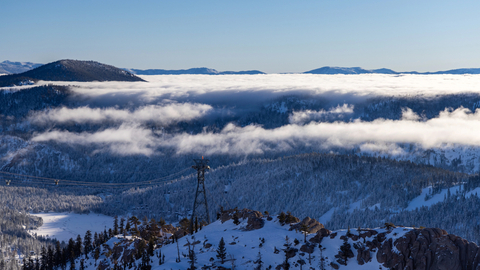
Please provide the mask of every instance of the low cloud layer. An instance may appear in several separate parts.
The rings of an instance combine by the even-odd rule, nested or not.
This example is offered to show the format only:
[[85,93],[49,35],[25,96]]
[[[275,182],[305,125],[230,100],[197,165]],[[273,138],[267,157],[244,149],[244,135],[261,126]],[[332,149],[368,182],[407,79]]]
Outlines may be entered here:
[[244,127],[239,127],[232,124],[227,125],[222,131],[217,133],[209,132],[198,134],[176,134],[163,137],[157,136],[150,130],[144,129],[138,126],[134,127],[122,126],[116,129],[110,129],[95,133],[82,133],[78,134],[62,131],[51,131],[41,134],[37,134],[32,140],[37,141],[43,141],[54,140],[60,142],[88,145],[93,144],[104,148],[115,153],[151,155],[166,148],[174,149],[177,154],[196,153],[208,155],[219,154],[246,155],[262,154],[269,151],[283,151],[303,147],[314,149],[327,149],[331,147],[338,147],[349,148],[358,146],[368,151],[378,151],[384,149],[389,149],[400,154],[401,150],[395,144],[408,143],[417,144],[426,149],[448,145],[459,145],[480,146],[480,109],[473,113],[467,109],[461,108],[453,111],[447,109],[440,113],[439,117],[423,121],[412,112],[406,109],[402,120],[387,120],[381,119],[370,122],[365,122],[358,120],[351,122],[337,122],[333,123],[311,122],[305,125],[291,124],[273,129],[266,129],[260,126],[252,125]]
[[35,135],[32,140],[37,142],[48,141],[53,141],[76,145],[94,145],[100,151],[108,151],[114,154],[123,155],[132,155],[139,154],[148,156],[154,154],[158,141],[151,130],[146,129],[136,126],[121,125],[120,127],[108,129],[94,133],[89,133],[85,132],[81,133],[75,133],[67,131],[51,131],[44,133]]
[[338,105],[337,107],[332,108],[327,111],[323,110],[316,111],[312,110],[307,110],[303,111],[293,112],[293,114],[289,116],[289,122],[293,124],[301,124],[306,123],[312,121],[320,121],[326,119],[335,119],[340,118],[353,113],[354,111],[354,105],[343,104],[342,106]]
[[189,121],[204,116],[213,110],[212,106],[203,104],[195,104],[189,103],[177,104],[175,103],[162,106],[158,105],[151,105],[140,107],[133,111],[110,108],[103,109],[95,108],[83,107],[71,109],[66,107],[36,113],[30,116],[29,120],[37,124],[58,123],[73,123],[77,124],[90,123],[117,122],[123,123],[123,122],[139,124],[150,123],[155,123],[165,125],[182,121]]
[[87,99],[88,104],[103,103],[113,104],[130,103],[149,104],[166,99],[182,102],[186,102],[210,104],[226,104],[236,106],[250,106],[286,95],[303,95],[320,97],[330,101],[334,104],[353,103],[372,97],[388,97],[421,96],[434,97],[440,95],[467,93],[480,93],[480,76],[476,75],[392,75],[376,74],[354,75],[324,75],[302,74],[271,74],[267,75],[224,75],[220,76],[200,75],[182,75],[142,76],[147,82],[40,82],[46,84],[50,83],[76,86],[71,89],[80,96]]

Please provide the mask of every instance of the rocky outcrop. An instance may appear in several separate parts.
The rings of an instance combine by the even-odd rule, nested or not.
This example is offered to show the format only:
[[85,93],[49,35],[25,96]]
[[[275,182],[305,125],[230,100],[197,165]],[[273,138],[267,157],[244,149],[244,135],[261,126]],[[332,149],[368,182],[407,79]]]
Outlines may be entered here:
[[238,210],[234,209],[229,209],[231,210],[225,210],[220,213],[220,219],[222,223],[223,223],[231,219],[234,219],[235,214],[236,215],[238,219],[247,219],[247,225],[244,230],[249,230],[247,231],[263,228],[265,221],[262,214],[258,211],[247,209]]
[[246,230],[251,231],[249,230],[254,230],[263,228],[265,222],[263,218],[261,218],[254,216],[250,216],[248,219],[247,223]]
[[371,251],[372,250],[368,249],[363,245],[357,245],[359,246],[354,246],[357,251],[357,261],[359,265],[362,265],[371,261],[372,260]]
[[321,243],[322,239],[325,237],[330,235],[331,233],[331,231],[325,228],[321,228],[314,237],[310,238],[309,241],[313,243]]
[[322,224],[316,220],[309,217],[305,217],[301,222],[291,225],[289,230],[295,230],[300,231],[305,224],[308,229],[308,233],[315,233],[319,231],[320,229],[325,228],[323,224]]
[[258,218],[263,218],[263,214],[258,211],[251,210],[246,208],[241,210],[233,209],[225,210],[221,211],[220,215],[220,219],[222,223],[234,218],[235,213],[239,219],[247,219],[251,217]]
[[383,264],[385,268],[398,270],[403,269],[442,270],[473,270],[480,269],[480,251],[478,247],[475,243],[469,242],[455,235],[449,235],[446,231],[436,228],[429,228],[427,229],[415,229],[408,232],[402,237],[395,240],[389,239],[380,244],[377,254],[377,258],[378,262]]

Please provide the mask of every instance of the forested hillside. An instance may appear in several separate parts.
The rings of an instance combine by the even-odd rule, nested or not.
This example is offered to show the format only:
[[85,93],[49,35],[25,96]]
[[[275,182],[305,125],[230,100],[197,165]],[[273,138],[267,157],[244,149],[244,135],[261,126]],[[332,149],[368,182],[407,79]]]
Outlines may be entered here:
[[[0,175],[1,211],[36,212],[49,211],[87,213],[91,211],[111,215],[134,214],[140,217],[159,218],[175,223],[191,214],[196,184],[196,173],[191,167],[195,158],[209,159],[211,169],[206,176],[207,196],[212,218],[222,208],[251,208],[276,214],[287,210],[298,216],[312,216],[334,230],[349,227],[377,227],[389,221],[409,226],[439,227],[475,242],[480,241],[478,230],[479,219],[473,209],[478,209],[480,185],[477,174],[480,168],[479,112],[480,96],[476,88],[478,78],[474,76],[431,76],[351,75],[276,75],[201,76],[197,75],[142,76],[147,82],[73,82],[37,83],[32,86],[0,87]],[[12,237],[17,231],[1,231]]]

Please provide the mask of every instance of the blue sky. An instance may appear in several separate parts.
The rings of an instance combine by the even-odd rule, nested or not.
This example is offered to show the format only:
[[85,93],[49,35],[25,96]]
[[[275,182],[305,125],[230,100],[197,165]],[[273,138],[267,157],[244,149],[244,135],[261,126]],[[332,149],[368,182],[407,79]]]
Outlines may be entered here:
[[328,65],[335,66],[360,66],[364,68],[391,68],[398,71],[433,71],[464,67],[480,67],[480,1],[405,1],[375,0],[351,1],[342,0],[320,1],[141,1],[104,0],[62,1],[57,0],[35,1],[1,0],[0,8],[0,60],[25,61],[44,63],[67,58],[71,59],[94,60],[120,67],[145,69],[150,68],[177,69],[205,66],[219,70],[238,70],[257,69],[267,72],[301,72]]

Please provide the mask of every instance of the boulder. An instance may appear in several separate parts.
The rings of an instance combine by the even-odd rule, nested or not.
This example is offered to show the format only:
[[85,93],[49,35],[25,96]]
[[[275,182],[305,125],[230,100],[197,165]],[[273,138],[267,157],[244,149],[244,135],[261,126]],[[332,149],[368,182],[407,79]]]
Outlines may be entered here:
[[330,235],[331,233],[331,231],[325,228],[321,228],[314,237],[310,238],[309,241],[313,243],[317,243],[317,244],[321,243],[322,239],[325,237]]
[[315,249],[315,245],[311,244],[305,244],[307,245],[303,245],[300,247],[300,251],[311,254],[313,253]]
[[263,218],[259,218],[254,216],[249,216],[248,219],[246,229],[248,231],[264,228],[263,227],[265,223],[265,222]]
[[360,246],[357,250],[357,261],[359,265],[362,265],[371,261],[372,259],[370,250],[365,248],[365,246]]
[[306,225],[308,229],[308,233],[315,233],[319,231],[320,229],[325,228],[323,224],[322,224],[316,220],[309,217],[305,217],[301,222],[291,225],[289,230],[296,230],[300,231],[301,230],[303,225]]

